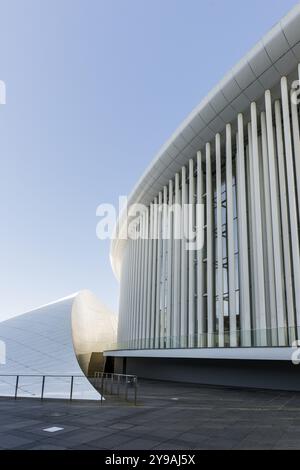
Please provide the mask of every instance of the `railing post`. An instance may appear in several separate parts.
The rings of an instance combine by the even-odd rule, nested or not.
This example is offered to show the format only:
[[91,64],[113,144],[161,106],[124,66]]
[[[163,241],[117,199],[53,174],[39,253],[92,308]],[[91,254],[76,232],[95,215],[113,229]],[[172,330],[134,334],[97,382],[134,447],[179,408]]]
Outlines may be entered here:
[[137,404],[137,377],[135,377],[134,380],[135,385],[134,396],[134,403],[136,407]]
[[120,375],[118,375],[117,390],[117,396],[119,396],[120,392]]
[[19,375],[17,375],[16,378],[15,393],[15,401],[17,398],[18,389],[19,379]]
[[111,395],[113,395],[113,390],[114,376],[115,375],[111,374]]
[[74,376],[71,377],[71,381],[70,396],[70,401],[72,401],[73,394],[73,390]]
[[43,376],[42,383],[41,398],[42,401],[44,397],[45,378],[45,376]]
[[125,380],[125,400],[128,401],[128,377],[126,377]]
[[97,390],[98,390],[99,386],[98,383],[99,385],[98,373],[96,372],[94,372],[93,381],[94,379],[94,385]]
[[104,384],[103,382],[104,378],[104,374],[102,374],[101,379],[101,406],[103,401],[104,395],[103,397],[104,389]]

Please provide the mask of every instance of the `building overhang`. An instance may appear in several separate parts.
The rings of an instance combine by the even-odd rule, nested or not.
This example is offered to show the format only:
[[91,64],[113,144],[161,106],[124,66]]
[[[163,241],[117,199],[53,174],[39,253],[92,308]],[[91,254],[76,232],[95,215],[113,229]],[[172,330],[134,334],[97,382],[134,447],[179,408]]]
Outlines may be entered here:
[[104,354],[106,357],[127,358],[153,358],[176,359],[202,359],[225,360],[237,360],[260,361],[287,361],[292,362],[293,356],[295,349],[289,347],[279,348],[269,348],[234,348],[190,349],[174,349],[170,350],[166,349],[150,350],[125,350],[105,351]]

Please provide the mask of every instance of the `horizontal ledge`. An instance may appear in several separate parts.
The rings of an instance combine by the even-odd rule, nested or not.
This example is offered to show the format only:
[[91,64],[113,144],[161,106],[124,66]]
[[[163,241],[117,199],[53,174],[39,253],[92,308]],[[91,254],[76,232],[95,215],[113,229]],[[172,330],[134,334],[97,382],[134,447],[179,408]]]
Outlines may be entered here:
[[103,356],[110,357],[125,357],[148,358],[201,359],[217,359],[221,360],[225,359],[236,360],[287,361],[292,361],[292,356],[296,349],[289,347],[269,347],[261,348],[226,348],[196,349],[163,349],[141,350],[125,350],[105,351]]

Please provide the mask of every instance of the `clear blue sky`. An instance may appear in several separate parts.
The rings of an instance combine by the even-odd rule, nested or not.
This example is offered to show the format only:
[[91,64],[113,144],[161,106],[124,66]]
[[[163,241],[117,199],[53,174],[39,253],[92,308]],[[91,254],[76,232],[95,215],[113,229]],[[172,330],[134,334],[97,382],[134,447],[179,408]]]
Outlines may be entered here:
[[119,196],[128,193],[160,147],[186,116],[235,63],[297,2],[292,0],[148,0],[0,0],[0,78],[7,84],[7,106],[0,106],[0,202],[1,212],[0,235],[0,319],[54,300],[84,288],[90,288],[109,306],[117,310],[118,286],[112,273],[109,260],[109,243],[96,240],[96,207],[101,203],[116,203]]

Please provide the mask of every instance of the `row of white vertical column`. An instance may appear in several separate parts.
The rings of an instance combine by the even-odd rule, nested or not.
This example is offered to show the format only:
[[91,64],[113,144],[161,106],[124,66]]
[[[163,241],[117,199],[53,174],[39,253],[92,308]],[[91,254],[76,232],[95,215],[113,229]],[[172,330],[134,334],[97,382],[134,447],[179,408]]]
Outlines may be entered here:
[[[121,278],[119,330],[118,341],[139,348],[214,347],[286,346],[300,335],[300,260],[299,237],[300,203],[300,139],[298,107],[291,98],[287,80],[284,76],[281,81],[281,100],[272,101],[271,91],[265,92],[265,109],[259,113],[255,101],[250,106],[250,122],[246,123],[242,114],[237,115],[237,133],[232,135],[233,125],[227,124],[223,135],[217,133],[214,144],[206,143],[205,154],[198,152],[195,160],[191,160],[160,193],[150,206],[140,217],[136,229],[142,233],[142,239],[128,242],[124,257]],[[196,210],[196,204],[205,204],[205,244],[203,250],[187,251],[185,235],[193,228],[202,229],[201,212]],[[183,208],[180,212],[172,210],[174,203]],[[222,198],[226,189],[226,203]],[[226,256],[224,244],[226,238]]]

